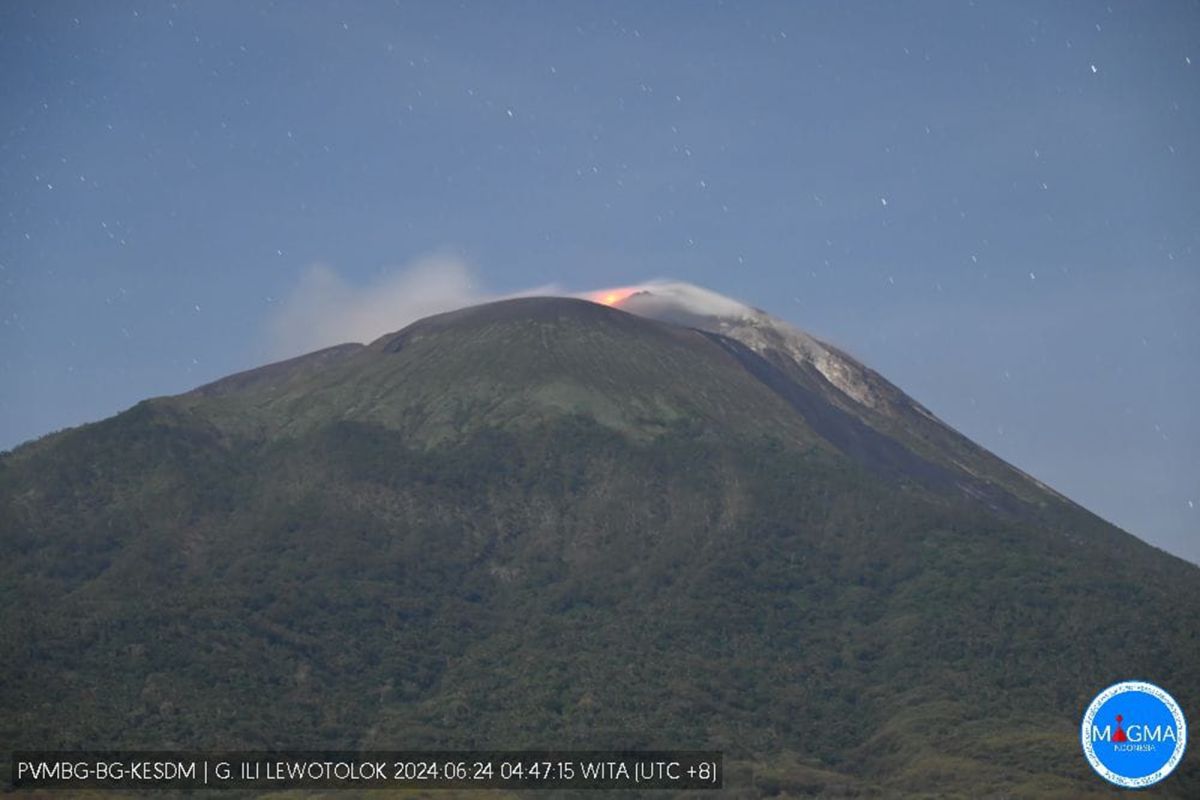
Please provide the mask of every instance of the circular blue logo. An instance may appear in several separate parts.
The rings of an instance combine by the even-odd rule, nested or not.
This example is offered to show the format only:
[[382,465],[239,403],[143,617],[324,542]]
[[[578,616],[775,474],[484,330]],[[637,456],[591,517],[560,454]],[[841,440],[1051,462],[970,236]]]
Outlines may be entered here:
[[1138,681],[1125,681],[1109,687],[1096,696],[1084,714],[1081,729],[1082,748],[1087,760],[1099,775],[1113,784],[1126,788],[1143,788],[1157,783],[1167,777],[1179,763],[1186,747],[1187,729],[1183,714],[1177,702],[1166,692],[1154,684]]

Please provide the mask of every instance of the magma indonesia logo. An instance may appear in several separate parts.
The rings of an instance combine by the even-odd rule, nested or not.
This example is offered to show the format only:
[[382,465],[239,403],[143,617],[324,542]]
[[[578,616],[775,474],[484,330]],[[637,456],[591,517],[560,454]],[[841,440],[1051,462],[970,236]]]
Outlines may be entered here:
[[1173,697],[1156,685],[1138,681],[1125,681],[1105,689],[1090,704],[1084,716],[1081,729],[1083,751],[1088,761],[1099,775],[1112,783],[1125,788],[1141,788],[1153,785],[1167,777],[1181,761],[1186,747],[1187,728],[1183,713]]

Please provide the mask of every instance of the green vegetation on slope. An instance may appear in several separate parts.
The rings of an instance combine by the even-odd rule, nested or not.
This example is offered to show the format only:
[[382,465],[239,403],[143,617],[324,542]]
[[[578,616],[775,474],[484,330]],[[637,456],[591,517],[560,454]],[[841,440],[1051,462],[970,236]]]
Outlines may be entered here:
[[[1095,692],[1118,679],[1138,676],[1169,688],[1188,712],[1200,707],[1200,571],[1067,506],[1029,517],[1000,514],[981,502],[865,471],[798,421],[761,425],[788,408],[704,338],[660,330],[673,361],[647,360],[635,347],[611,348],[626,332],[557,324],[557,351],[589,356],[588,369],[521,364],[519,341],[537,326],[485,320],[483,327],[420,328],[342,358],[324,371],[249,390],[148,401],[112,419],[47,438],[0,457],[0,748],[86,748],[712,747],[727,751],[734,794],[1105,794],[1077,750],[1078,717]],[[587,398],[617,370],[616,417],[529,401],[553,382]],[[438,382],[470,411],[459,426],[430,425],[423,400]],[[1200,795],[1200,770],[1190,758],[1156,793],[1184,797]],[[668,365],[689,359],[702,371],[681,389]],[[482,379],[456,392],[453,383],[472,370]],[[664,397],[663,410],[641,417],[650,397]],[[511,401],[506,382],[513,375],[524,405]],[[744,401],[722,412],[733,389]]]
[[[935,783],[1009,785],[1052,778],[1085,789],[1093,779],[1076,752],[1074,730],[1081,707],[1098,687],[1127,675],[1153,677],[1195,708],[1200,646],[1194,628],[1196,597],[1176,594],[1195,574],[1154,565],[1162,557],[1145,547],[1145,564],[1124,564],[1125,575],[1159,574],[1160,580],[1123,579],[1109,558],[1064,539],[887,488],[818,450],[800,452],[771,440],[706,441],[700,430],[682,424],[650,443],[635,443],[583,417],[569,417],[519,435],[492,429],[451,447],[413,449],[395,432],[364,423],[336,423],[298,438],[251,449],[222,444],[145,406],[75,435],[101,450],[109,441],[140,442],[163,457],[144,458],[136,445],[101,454],[69,441],[0,471],[6,561],[0,575],[4,640],[1,738],[11,747],[162,746],[329,747],[716,746],[738,759],[794,762],[860,782],[922,790],[942,764],[954,766]],[[1173,606],[1178,617],[1129,612]],[[1194,770],[1173,782],[1195,788]],[[86,471],[78,455],[97,453]]]

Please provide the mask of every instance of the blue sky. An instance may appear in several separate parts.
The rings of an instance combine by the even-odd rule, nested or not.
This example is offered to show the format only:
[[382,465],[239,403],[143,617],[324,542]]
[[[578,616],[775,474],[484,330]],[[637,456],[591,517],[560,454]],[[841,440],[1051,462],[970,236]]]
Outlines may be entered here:
[[317,265],[352,295],[402,284],[413,264],[431,257],[457,265],[481,296],[549,284],[579,291],[664,277],[691,281],[757,305],[850,350],[972,438],[1149,542],[1200,562],[1200,12],[1197,4],[1009,3],[131,3],[9,2],[0,6],[0,76],[5,111],[0,151],[0,448],[116,412],[147,396],[175,393],[273,356],[272,325]]

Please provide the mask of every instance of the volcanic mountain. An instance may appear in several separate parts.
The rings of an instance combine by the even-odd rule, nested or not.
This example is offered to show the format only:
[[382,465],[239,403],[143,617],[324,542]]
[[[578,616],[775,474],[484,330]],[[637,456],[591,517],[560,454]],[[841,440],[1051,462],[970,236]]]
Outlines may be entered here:
[[[424,319],[366,345],[348,344],[229,377],[183,395],[146,400],[114,418],[42,438],[0,456],[0,750],[47,748],[716,748],[727,753],[727,793],[737,796],[1109,796],[1080,753],[1077,728],[1085,705],[1104,686],[1133,677],[1163,685],[1189,713],[1200,705],[1200,570],[1117,529],[971,442],[850,355],[758,311],[687,285],[654,285],[597,299],[525,298],[482,305]],[[1188,758],[1154,795],[1200,797],[1200,769]]]

